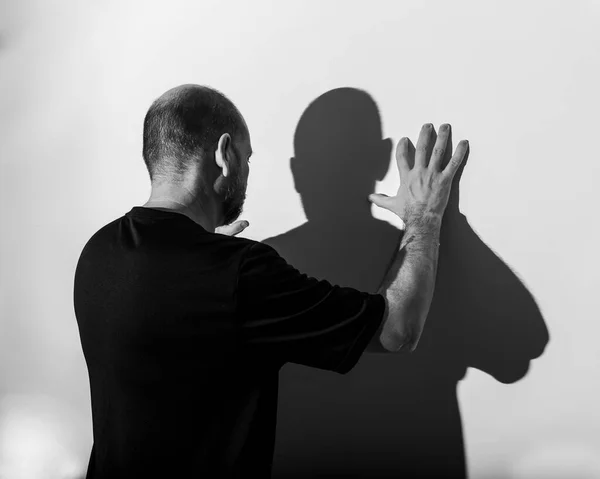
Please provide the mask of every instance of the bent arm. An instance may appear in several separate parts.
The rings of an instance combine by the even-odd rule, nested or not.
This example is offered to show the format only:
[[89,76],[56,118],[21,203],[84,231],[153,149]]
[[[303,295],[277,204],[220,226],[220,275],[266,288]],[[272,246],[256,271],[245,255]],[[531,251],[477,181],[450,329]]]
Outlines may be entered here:
[[386,298],[386,309],[382,324],[366,351],[396,352],[402,350],[414,351],[421,336],[433,297],[438,260],[441,219],[438,215],[427,215],[407,225],[398,250],[384,278],[378,292]]

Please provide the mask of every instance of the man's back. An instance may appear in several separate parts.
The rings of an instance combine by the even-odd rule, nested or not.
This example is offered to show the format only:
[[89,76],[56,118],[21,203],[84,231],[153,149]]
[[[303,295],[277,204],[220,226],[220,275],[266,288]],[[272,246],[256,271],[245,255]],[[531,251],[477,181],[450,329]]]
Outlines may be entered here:
[[343,373],[350,370],[381,323],[385,307],[384,298],[310,278],[289,265],[271,248],[255,241],[211,233],[182,214],[135,206],[129,213],[99,230],[87,243],[81,255],[75,276],[74,304],[91,387],[94,442],[87,478],[152,477],[269,477],[271,467],[275,430],[278,370],[288,361]]

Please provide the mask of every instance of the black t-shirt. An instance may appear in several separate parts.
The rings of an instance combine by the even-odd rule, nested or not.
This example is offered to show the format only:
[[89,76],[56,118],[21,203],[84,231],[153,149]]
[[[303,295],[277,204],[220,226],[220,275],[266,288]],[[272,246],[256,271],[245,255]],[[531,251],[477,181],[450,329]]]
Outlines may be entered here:
[[289,264],[270,246],[248,239],[209,232],[183,214],[138,206],[96,232],[83,248],[74,277],[74,307],[90,381],[94,441],[87,472],[88,479],[144,478],[149,477],[176,478],[269,477],[273,458],[279,370],[287,361],[344,374],[352,369],[383,320],[385,297],[335,285],[303,274]]

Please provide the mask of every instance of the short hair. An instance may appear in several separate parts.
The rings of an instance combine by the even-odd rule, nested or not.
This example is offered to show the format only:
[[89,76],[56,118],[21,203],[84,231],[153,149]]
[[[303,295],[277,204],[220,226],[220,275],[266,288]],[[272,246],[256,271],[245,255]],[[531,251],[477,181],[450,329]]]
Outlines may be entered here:
[[152,182],[157,178],[175,180],[184,175],[191,163],[197,160],[198,156],[214,151],[222,134],[229,133],[234,140],[247,134],[245,123],[237,107],[221,92],[208,86],[194,85],[182,85],[166,92],[152,103],[144,119],[143,140],[143,157]]

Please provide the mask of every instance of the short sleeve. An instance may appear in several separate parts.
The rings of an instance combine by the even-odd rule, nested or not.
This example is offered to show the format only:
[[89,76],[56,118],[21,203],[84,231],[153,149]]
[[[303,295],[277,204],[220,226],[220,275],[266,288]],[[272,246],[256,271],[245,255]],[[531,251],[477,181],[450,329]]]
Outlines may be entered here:
[[372,294],[332,284],[326,280],[319,280],[300,272],[288,263],[271,246],[257,242],[247,249],[241,261],[238,280],[236,310],[240,318],[242,343],[253,354],[258,354],[281,363],[291,362],[344,374],[352,369],[381,324],[385,310],[385,298],[380,294]]

